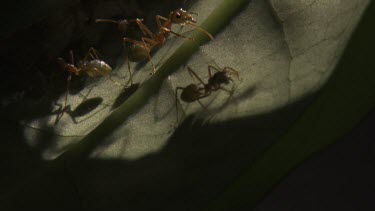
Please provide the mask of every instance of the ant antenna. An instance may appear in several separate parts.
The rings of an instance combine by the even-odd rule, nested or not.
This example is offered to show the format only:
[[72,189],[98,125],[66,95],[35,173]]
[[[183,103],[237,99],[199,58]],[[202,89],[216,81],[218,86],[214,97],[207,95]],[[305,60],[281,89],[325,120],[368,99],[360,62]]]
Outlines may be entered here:
[[118,24],[118,21],[113,20],[109,19],[97,19],[96,18],[95,23],[104,22],[106,22]]
[[192,26],[196,29],[202,32],[207,35],[210,39],[210,40],[214,40],[214,39],[210,33],[209,33],[205,30],[200,27],[189,21],[189,22],[186,23]]

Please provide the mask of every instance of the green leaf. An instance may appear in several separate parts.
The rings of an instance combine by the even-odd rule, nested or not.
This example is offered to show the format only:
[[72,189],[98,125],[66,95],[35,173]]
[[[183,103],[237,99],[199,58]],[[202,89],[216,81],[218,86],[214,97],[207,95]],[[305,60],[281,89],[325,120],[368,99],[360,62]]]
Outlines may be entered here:
[[[113,110],[113,106],[123,90],[106,79],[102,79],[92,84],[76,95],[69,95],[69,104],[76,113],[77,125],[66,113],[54,127],[56,113],[39,119],[28,120],[23,123],[25,138],[30,146],[40,146],[41,134],[49,134],[49,140],[55,143],[41,151],[41,158],[52,162],[52,172],[35,176],[36,186],[46,180],[45,190],[55,189],[52,184],[57,183],[62,186],[60,191],[67,195],[71,190],[85,207],[121,207],[143,209],[173,209],[182,205],[182,201],[190,201],[188,209],[198,209],[203,207],[225,188],[258,157],[263,158],[263,151],[272,146],[264,155],[268,162],[257,161],[255,168],[265,168],[273,159],[269,150],[281,148],[280,156],[285,148],[277,139],[306,107],[312,95],[324,85],[332,73],[351,34],[369,1],[306,1],[290,4],[284,1],[207,0],[196,2],[190,10],[198,13],[198,24],[215,36],[215,40],[209,42],[204,34],[197,32],[188,35],[195,38],[195,42],[172,38],[152,56],[159,71],[149,78],[151,68],[150,63],[132,66],[135,83],[145,81],[125,102]],[[172,125],[176,122],[175,89],[193,83],[184,65],[190,66],[205,82],[208,78],[207,65],[229,66],[239,71],[242,82],[235,80],[235,92],[229,101],[227,93],[221,91],[201,100],[209,109],[203,110],[198,103],[178,102],[181,124],[177,131]],[[280,162],[281,173],[264,181],[265,185],[257,192],[247,193],[254,203],[269,190],[278,178],[290,170],[290,165]],[[230,205],[243,184],[251,183],[253,178],[245,177],[235,184],[214,207],[222,203]],[[129,77],[126,63],[113,71],[112,79],[124,83]],[[84,106],[92,107],[87,114],[78,111],[84,96],[90,101]],[[308,153],[294,159],[293,162],[300,163]],[[240,194],[240,205],[249,196]],[[60,103],[64,102],[64,96],[60,97]],[[231,84],[225,88],[232,89]],[[183,116],[188,117],[182,122]],[[254,180],[261,178],[260,174]]]

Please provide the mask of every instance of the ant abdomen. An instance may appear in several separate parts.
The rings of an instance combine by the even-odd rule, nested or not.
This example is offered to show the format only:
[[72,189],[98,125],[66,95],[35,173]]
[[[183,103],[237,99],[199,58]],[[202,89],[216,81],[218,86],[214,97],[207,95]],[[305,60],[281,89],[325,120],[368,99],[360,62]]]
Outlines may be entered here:
[[83,67],[86,71],[84,72],[89,76],[93,78],[104,77],[102,76],[107,76],[111,73],[112,69],[108,64],[103,61],[99,60],[92,60],[85,63]]
[[131,45],[128,49],[128,57],[129,61],[136,62],[140,62],[148,58],[148,54],[149,54],[147,50],[143,45]]
[[182,90],[180,98],[184,101],[189,103],[197,101],[201,96],[202,94],[199,88],[196,84],[190,84]]

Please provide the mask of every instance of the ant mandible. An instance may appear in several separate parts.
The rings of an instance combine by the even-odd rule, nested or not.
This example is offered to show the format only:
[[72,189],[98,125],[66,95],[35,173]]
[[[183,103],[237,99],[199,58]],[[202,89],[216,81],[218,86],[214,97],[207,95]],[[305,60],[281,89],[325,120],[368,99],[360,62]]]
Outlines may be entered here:
[[[141,19],[137,19],[135,20],[138,25],[144,34],[150,37],[142,37],[140,41],[135,40],[128,38],[123,38],[124,42],[128,42],[134,44],[132,45],[130,55],[128,55],[128,63],[130,59],[133,62],[139,62],[147,58],[148,58],[151,63],[152,67],[152,74],[156,73],[156,68],[152,61],[150,53],[152,50],[163,45],[171,33],[179,37],[190,40],[194,40],[183,35],[175,32],[171,30],[172,24],[177,24],[181,26],[188,25],[192,25],[195,29],[205,33],[212,41],[213,39],[212,35],[203,29],[196,25],[195,26],[196,21],[193,17],[193,15],[197,15],[196,13],[188,12],[182,9],[180,9],[170,12],[169,19],[159,15],[156,16],[156,21],[159,31],[157,34],[152,33],[143,23]],[[164,23],[161,22],[164,21]]]
[[[222,90],[227,92],[231,95],[233,94],[233,90],[228,90],[221,86],[226,85],[233,81],[232,76],[233,75],[239,80],[239,72],[230,67],[225,67],[222,69],[209,65],[208,68],[208,73],[209,77],[207,83],[204,83],[202,79],[189,67],[187,67],[189,73],[194,82],[194,76],[198,80],[201,86],[197,85],[195,82],[185,87],[176,87],[175,94],[176,107],[177,119],[177,125],[178,123],[178,106],[177,102],[178,94],[178,90],[182,90],[180,97],[181,100],[185,102],[190,103],[197,101],[204,109],[207,109],[200,100],[201,99],[210,96],[212,92],[219,91],[217,90]],[[212,75],[211,69],[216,70],[216,73]]]

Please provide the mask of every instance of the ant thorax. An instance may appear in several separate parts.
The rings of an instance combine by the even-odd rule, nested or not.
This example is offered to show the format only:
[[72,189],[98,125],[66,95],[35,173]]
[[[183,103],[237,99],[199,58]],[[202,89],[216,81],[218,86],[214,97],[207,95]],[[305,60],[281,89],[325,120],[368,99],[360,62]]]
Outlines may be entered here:
[[76,67],[72,64],[66,64],[65,67],[67,71],[72,73],[76,75],[77,76],[78,76],[80,71],[79,72],[79,68]]
[[221,84],[229,84],[230,80],[230,77],[226,71],[220,71],[222,72],[218,72],[213,75],[212,78],[209,78],[208,83],[209,84],[214,87],[220,87]]
[[186,87],[183,90],[180,97],[183,101],[188,102],[193,102],[199,99],[203,94],[197,85],[193,84],[191,84]]

